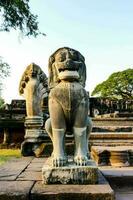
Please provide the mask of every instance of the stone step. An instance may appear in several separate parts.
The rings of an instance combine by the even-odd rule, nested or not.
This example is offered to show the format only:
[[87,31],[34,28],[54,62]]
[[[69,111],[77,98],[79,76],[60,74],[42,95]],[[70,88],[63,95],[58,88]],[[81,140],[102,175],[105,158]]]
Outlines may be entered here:
[[106,126],[102,125],[104,126],[93,126],[92,131],[93,132],[133,132],[133,126]]
[[90,138],[93,139],[133,139],[133,132],[91,132]]
[[93,126],[131,126],[132,128],[133,124],[133,119],[132,117],[130,118],[92,118]]
[[128,111],[127,113],[125,112],[121,113],[123,112],[117,114],[118,117],[129,117],[127,118],[131,117],[130,118],[132,117],[133,119],[133,112],[129,113]]
[[115,199],[118,200],[133,200],[133,167],[120,167],[104,166],[100,166],[99,169],[109,182],[112,188],[115,192]]
[[133,132],[92,132],[90,136],[89,142],[90,146],[104,146],[102,145],[107,146],[120,146],[133,145]]
[[117,167],[121,167],[125,166],[125,167],[133,165],[133,146],[117,146],[113,147],[109,146],[92,146],[91,149],[91,155],[94,160],[95,160],[98,165],[109,165]]

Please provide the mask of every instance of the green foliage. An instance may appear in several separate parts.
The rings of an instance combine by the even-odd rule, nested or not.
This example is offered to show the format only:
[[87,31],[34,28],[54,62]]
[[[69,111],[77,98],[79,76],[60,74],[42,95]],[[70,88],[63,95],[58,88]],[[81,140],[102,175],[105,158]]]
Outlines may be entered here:
[[4,164],[5,162],[13,158],[20,158],[21,156],[20,150],[18,149],[13,149],[15,150],[11,149],[0,149],[0,165]]
[[0,0],[0,10],[2,22],[1,27],[1,31],[10,31],[12,28],[16,30],[17,29],[21,30],[22,33],[26,36],[33,36],[35,37],[39,35],[40,34],[45,35],[45,34],[40,32],[39,30],[37,18],[37,15],[33,15],[30,10],[29,4],[29,0]]
[[4,106],[5,101],[4,103],[4,101],[5,100],[0,97],[0,108],[1,110]]
[[2,57],[0,57],[0,98],[1,96],[1,92],[3,83],[2,85],[2,83],[3,79],[9,76],[10,74],[10,67],[7,63],[2,60]]
[[106,97],[113,99],[133,99],[133,69],[128,69],[123,71],[114,73],[111,75],[109,77],[106,81],[104,81],[96,86],[93,91],[91,95],[93,96]]

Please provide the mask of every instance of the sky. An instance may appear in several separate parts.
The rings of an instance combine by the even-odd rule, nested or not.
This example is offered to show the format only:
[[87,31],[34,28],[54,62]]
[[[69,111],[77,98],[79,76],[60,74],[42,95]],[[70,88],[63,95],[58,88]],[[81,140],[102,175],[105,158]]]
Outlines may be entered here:
[[33,62],[40,66],[44,72],[48,75],[48,59],[51,54],[59,48],[66,46],[77,50],[84,56],[87,69],[87,73],[86,90],[91,93],[96,85],[107,79],[111,74],[118,71],[122,71],[128,68],[133,68],[133,0],[82,0],[30,0],[30,7],[32,12],[38,15],[39,26],[40,30],[46,34],[46,37],[40,36],[37,38],[29,37],[31,38],[22,37],[22,34],[18,31],[13,30],[8,33],[0,32],[0,55],[11,67],[11,75],[4,82],[3,92],[2,95],[6,103],[10,103],[11,99],[19,99],[21,98],[18,92],[19,83],[22,75],[26,67]]

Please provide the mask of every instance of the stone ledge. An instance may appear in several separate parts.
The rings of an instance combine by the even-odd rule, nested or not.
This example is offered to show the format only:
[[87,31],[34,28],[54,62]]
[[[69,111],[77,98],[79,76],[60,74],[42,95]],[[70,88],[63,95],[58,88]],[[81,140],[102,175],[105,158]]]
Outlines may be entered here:
[[92,157],[99,166],[109,166],[109,165],[117,167],[123,167],[132,166],[133,164],[133,146],[114,146],[116,147],[108,146],[92,146],[91,149],[91,155]]
[[30,200],[45,200],[43,199],[51,200],[72,200],[76,199],[85,200],[87,199],[92,200],[114,200],[114,193],[109,184],[88,185],[48,185],[44,185],[42,188],[42,182],[36,182],[31,192]]

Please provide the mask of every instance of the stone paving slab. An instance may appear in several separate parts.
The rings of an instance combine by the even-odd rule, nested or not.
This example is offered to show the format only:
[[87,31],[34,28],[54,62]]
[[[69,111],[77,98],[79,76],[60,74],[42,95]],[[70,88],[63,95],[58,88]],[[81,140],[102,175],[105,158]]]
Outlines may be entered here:
[[34,158],[31,163],[40,163],[38,162],[44,163],[47,158],[41,157],[39,158]]
[[36,182],[31,192],[31,200],[69,200],[67,199],[72,200],[77,199],[83,200],[87,199],[92,200],[114,200],[114,195],[113,191],[109,185],[108,184],[104,185],[64,185],[43,185],[43,188],[42,186],[42,182],[38,181],[39,182]]
[[115,197],[116,199],[117,200],[133,200],[133,194],[129,194],[128,192],[126,193],[116,193]]
[[125,187],[117,188],[115,194],[116,200],[133,200],[133,186],[128,187],[130,186]]
[[56,199],[61,200],[68,200],[75,199],[86,200],[84,199],[95,200],[113,200],[114,198],[113,191],[106,180],[101,174],[99,171],[99,184],[95,185],[43,185],[42,182],[42,176],[41,167],[45,161],[45,159],[43,158],[37,158],[29,157],[27,158],[22,158],[10,161],[0,167],[0,200],[35,200],[42,200],[40,199],[47,200],[52,200]]
[[120,184],[115,185],[114,183],[113,188],[115,191],[116,200],[121,200],[121,198],[125,200],[127,196],[127,200],[128,200],[128,197],[132,197],[131,200],[133,200],[133,184],[127,185],[129,184],[124,185],[124,186]]
[[28,171],[25,171],[19,175],[17,179],[18,181],[22,180],[27,181],[41,181],[42,179],[42,173],[40,172],[30,171],[32,172]]
[[100,169],[102,173],[107,179],[110,183],[112,187],[115,192],[115,196],[116,200],[133,200],[133,167],[123,167],[119,168],[107,167],[100,167]]
[[7,180],[5,181],[12,180],[16,180],[19,175],[30,163],[33,158],[34,157],[26,157],[28,158],[24,158],[14,159],[9,161],[5,164],[1,166],[0,167],[0,181],[3,180]]
[[37,162],[39,163],[35,162],[31,162],[28,166],[26,170],[27,171],[37,171],[35,172],[41,171],[44,164],[43,162]]
[[0,181],[0,200],[29,200],[29,193],[32,187],[33,187],[34,181]]
[[101,172],[102,172],[103,176],[104,175],[111,185],[111,186],[115,186],[115,190],[119,188],[117,187],[122,187],[124,188],[128,186],[133,185],[133,167],[115,167],[117,168],[111,167],[99,167]]

